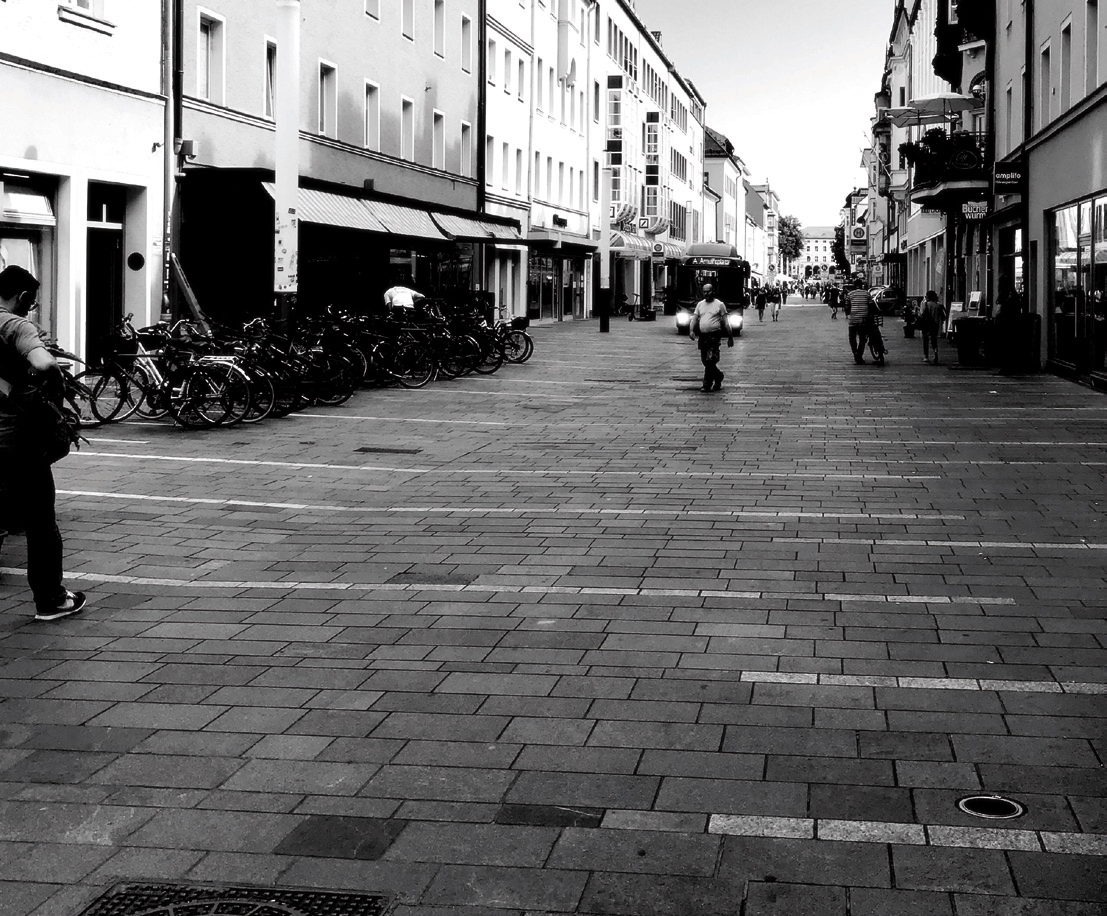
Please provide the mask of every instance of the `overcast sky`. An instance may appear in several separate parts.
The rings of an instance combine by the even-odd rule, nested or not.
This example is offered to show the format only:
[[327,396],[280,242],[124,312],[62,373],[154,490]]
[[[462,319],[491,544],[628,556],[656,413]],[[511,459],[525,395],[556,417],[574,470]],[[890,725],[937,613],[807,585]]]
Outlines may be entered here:
[[693,82],[707,101],[707,124],[730,138],[758,184],[767,179],[780,196],[782,213],[796,215],[805,226],[835,225],[846,194],[866,179],[859,163],[873,111],[873,96],[879,89],[895,0],[636,0],[638,14],[650,31],[662,31],[664,49],[681,74]]

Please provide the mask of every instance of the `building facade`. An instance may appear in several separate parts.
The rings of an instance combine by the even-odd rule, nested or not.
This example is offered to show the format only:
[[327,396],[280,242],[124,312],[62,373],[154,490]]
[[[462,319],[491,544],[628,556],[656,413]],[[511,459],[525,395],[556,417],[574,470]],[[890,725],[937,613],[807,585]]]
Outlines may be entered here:
[[95,357],[98,343],[127,312],[144,324],[155,319],[160,310],[162,279],[165,90],[161,66],[162,20],[160,3],[131,4],[118,0],[62,0],[48,4],[29,0],[8,0],[0,4],[0,169],[0,268],[13,263],[27,268],[41,281],[39,323],[66,348],[84,357]]
[[749,176],[745,164],[735,151],[733,143],[723,134],[709,127],[705,131],[705,170],[709,185],[721,196],[716,212],[713,241],[735,246],[740,252],[744,248],[745,222],[745,191],[742,180]]
[[797,265],[800,277],[805,280],[824,281],[828,279],[835,264],[833,250],[835,227],[814,226],[805,228],[803,250]]

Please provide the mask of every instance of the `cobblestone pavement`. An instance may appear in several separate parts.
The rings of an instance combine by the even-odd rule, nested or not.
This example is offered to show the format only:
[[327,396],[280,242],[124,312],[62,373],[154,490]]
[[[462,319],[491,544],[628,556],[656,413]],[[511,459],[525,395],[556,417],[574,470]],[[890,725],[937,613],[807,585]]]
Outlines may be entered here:
[[[581,913],[629,916],[994,916],[1102,915],[1107,897],[1105,682],[1107,399],[1051,376],[1010,377],[949,367],[922,365],[920,344],[888,322],[889,365],[853,365],[842,320],[792,301],[778,323],[753,321],[724,359],[725,390],[701,394],[696,350],[665,322],[540,326],[531,363],[414,391],[364,391],[344,406],[251,427],[197,434],[144,423],[106,428],[56,469],[71,581],[94,597],[83,617],[52,624],[31,623],[21,539],[9,539],[0,566],[0,914],[74,916],[118,881],[176,881],[358,890],[390,896],[395,916],[507,916]],[[1001,792],[1028,807],[1018,820],[982,820],[959,811],[959,798]]]

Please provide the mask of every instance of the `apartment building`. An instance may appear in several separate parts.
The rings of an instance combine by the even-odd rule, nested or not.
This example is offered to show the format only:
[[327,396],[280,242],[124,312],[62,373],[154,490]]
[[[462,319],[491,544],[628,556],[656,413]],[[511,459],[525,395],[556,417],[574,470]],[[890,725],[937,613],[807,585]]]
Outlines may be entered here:
[[705,170],[709,184],[720,196],[714,227],[714,241],[734,246],[745,256],[745,191],[742,180],[750,175],[744,163],[735,151],[734,144],[724,135],[708,126],[705,130]]
[[69,350],[94,357],[97,343],[126,312],[141,322],[155,318],[161,307],[165,93],[161,71],[162,24],[160,3],[130,3],[123,0],[5,0],[0,3],[0,203],[0,268],[14,263],[30,270],[42,283],[37,320]]

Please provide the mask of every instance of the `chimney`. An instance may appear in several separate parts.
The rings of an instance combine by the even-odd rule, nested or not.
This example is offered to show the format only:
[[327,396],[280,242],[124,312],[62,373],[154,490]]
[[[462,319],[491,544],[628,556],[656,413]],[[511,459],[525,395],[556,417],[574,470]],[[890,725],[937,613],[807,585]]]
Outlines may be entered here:
[[654,39],[659,47],[663,46],[662,37],[662,32],[658,31],[652,31],[651,34]]

